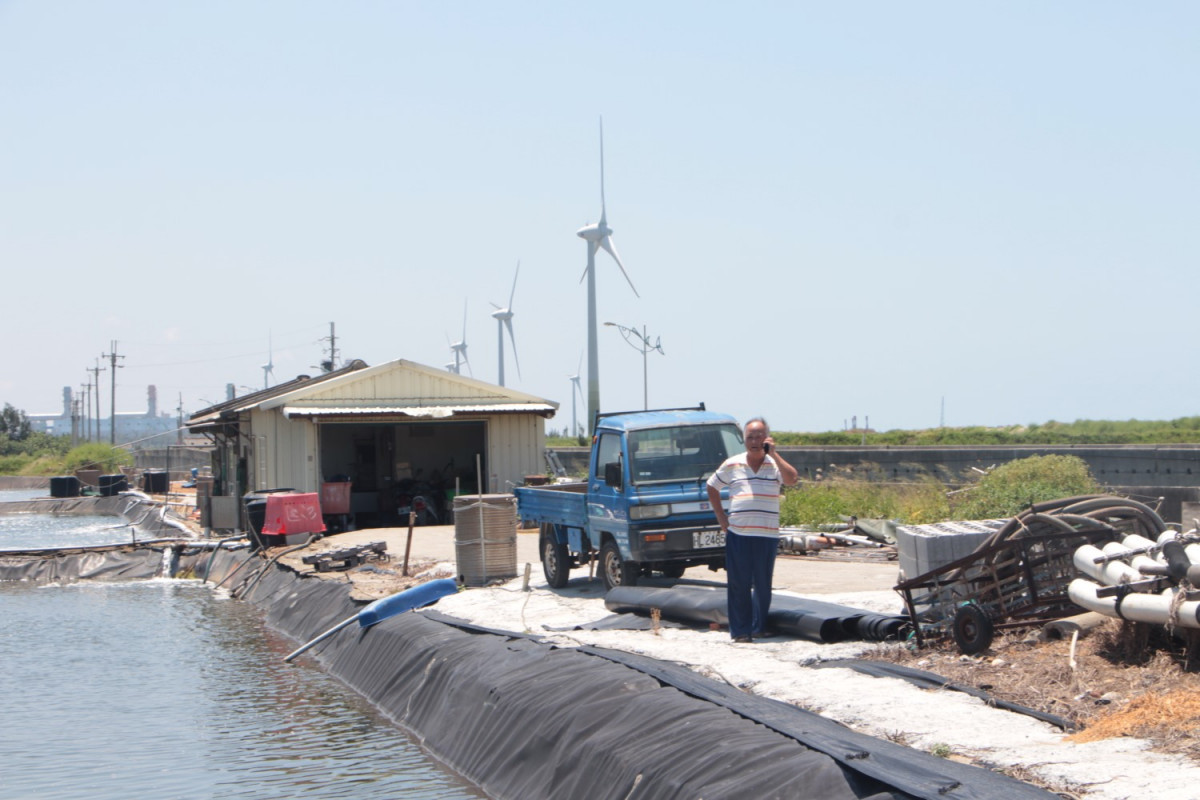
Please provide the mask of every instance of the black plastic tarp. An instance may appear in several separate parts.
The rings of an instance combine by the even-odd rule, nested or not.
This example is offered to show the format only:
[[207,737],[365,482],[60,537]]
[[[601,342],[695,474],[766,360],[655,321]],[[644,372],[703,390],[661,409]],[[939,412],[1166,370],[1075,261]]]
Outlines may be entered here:
[[114,581],[147,579],[160,576],[164,570],[163,546],[155,547],[146,546],[138,547],[132,546],[86,549],[73,548],[56,551],[27,552],[14,554],[0,553],[0,581],[66,582],[89,579]]
[[[720,706],[694,698],[642,672],[577,649],[561,648],[518,635],[467,630],[415,613],[405,613],[363,630],[352,626],[311,651],[336,676],[371,700],[383,713],[412,732],[437,757],[495,798],[792,798],[869,798],[875,800],[913,796],[839,765],[836,761]],[[343,584],[330,581],[302,580],[281,568],[272,568],[246,597],[267,609],[269,623],[303,642],[357,612]],[[221,552],[213,569],[218,581],[237,556]]]
[[[491,630],[446,618],[435,609],[399,615],[366,630],[347,629],[313,651],[327,668],[420,738],[432,753],[496,798],[586,797],[591,798],[905,798],[1052,798],[1052,794],[991,771],[959,764],[850,731],[839,724],[786,704],[756,697],[674,665],[625,653],[589,648],[561,648],[521,634]],[[248,597],[268,608],[269,622],[304,642],[356,612],[342,585],[330,581],[301,580],[281,569],[270,572]]]
[[130,538],[191,538],[196,535],[188,527],[165,510],[162,505],[136,493],[130,493],[103,497],[51,498],[0,503],[0,515],[14,515],[18,514],[68,516],[109,516],[121,518],[124,524],[131,527]]
[[[817,642],[828,643],[849,640],[881,641],[898,638],[908,624],[907,616],[886,615],[806,598],[800,598],[776,593],[773,597],[768,620],[768,628],[776,633],[794,636]],[[652,609],[659,609],[663,618],[696,624],[714,623],[728,625],[726,594],[724,589],[711,589],[678,585],[670,588],[619,586],[606,593],[605,604],[609,610],[618,613],[650,614]]]

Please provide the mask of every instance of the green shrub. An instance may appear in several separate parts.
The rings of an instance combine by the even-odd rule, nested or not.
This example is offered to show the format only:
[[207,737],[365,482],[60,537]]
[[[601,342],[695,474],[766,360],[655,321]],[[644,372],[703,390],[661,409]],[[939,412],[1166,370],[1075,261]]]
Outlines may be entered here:
[[134,461],[131,454],[124,450],[100,443],[87,443],[70,450],[66,455],[63,461],[63,472],[72,472],[79,469],[98,469],[103,472],[114,473],[123,465],[130,464]]
[[1101,489],[1084,461],[1074,456],[1047,455],[1030,457],[1009,462],[992,470],[967,491],[960,495],[954,509],[955,516],[962,519],[1010,518],[1035,503],[1078,495],[1099,493]]
[[25,471],[28,464],[34,460],[31,456],[20,454],[15,455],[0,455],[0,475],[16,475],[29,474]]
[[950,511],[945,489],[942,485],[932,480],[917,484],[883,484],[852,480],[833,480],[816,483],[804,483],[796,488],[786,490],[781,505],[781,524],[787,526],[831,524],[839,522],[841,518],[853,516],[864,519],[890,519],[909,524],[921,524],[946,520]]

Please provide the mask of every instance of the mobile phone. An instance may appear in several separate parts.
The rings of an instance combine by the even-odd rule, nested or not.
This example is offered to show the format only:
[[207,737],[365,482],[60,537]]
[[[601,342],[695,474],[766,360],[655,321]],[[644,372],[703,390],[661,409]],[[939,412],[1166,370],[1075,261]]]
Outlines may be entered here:
[[764,453],[770,453],[771,447],[770,443],[764,443],[763,448]]

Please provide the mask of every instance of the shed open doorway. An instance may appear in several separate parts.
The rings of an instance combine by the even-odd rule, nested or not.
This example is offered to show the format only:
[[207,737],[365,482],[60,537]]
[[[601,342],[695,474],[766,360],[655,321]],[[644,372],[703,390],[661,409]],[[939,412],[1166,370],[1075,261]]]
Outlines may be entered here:
[[357,527],[395,526],[408,523],[397,510],[409,506],[415,496],[425,498],[437,523],[449,525],[454,494],[473,494],[477,492],[477,458],[480,476],[489,474],[486,459],[487,423],[482,420],[465,421],[323,422],[319,425],[320,474],[323,482],[348,480],[352,483],[351,508]]

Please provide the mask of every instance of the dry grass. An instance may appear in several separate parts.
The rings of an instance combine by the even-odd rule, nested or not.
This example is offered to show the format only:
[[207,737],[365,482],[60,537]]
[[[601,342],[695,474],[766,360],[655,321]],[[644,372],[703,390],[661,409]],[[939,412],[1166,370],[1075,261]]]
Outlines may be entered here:
[[1070,641],[1042,641],[1035,632],[1001,633],[987,653],[976,657],[961,656],[950,642],[913,653],[900,647],[881,650],[880,657],[937,673],[954,683],[985,690],[995,697],[1059,716],[1077,728],[1072,740],[1081,742],[1128,735],[1148,740],[1156,750],[1184,755],[1200,763],[1200,658],[1196,657],[1200,636],[1168,637],[1163,628],[1111,620],[1077,643],[1074,669],[1071,664]]
[[1096,719],[1085,729],[1068,738],[1073,742],[1088,742],[1121,736],[1131,736],[1161,742],[1165,749],[1196,756],[1196,733],[1200,726],[1200,695],[1194,689],[1179,689],[1161,693],[1147,694],[1134,698],[1117,710]]

